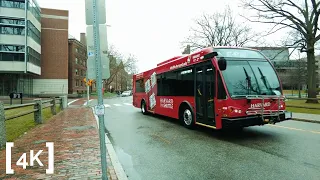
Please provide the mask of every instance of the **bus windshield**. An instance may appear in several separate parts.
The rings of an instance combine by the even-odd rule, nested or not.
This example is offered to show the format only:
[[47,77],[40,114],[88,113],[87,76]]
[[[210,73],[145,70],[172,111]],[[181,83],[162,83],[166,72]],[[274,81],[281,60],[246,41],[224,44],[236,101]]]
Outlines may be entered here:
[[253,60],[239,59],[235,60],[226,57],[227,61],[227,69],[222,72],[229,93],[232,98],[237,97],[242,97],[248,95],[281,95],[280,84],[276,73],[271,65],[268,61],[264,59],[258,60]]

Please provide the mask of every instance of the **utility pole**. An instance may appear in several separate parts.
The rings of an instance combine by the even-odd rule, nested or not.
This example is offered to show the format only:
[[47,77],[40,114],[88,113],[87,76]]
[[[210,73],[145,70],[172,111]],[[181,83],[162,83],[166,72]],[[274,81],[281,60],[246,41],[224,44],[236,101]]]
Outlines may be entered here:
[[100,147],[101,157],[102,177],[103,180],[107,180],[108,179],[107,174],[106,147],[105,140],[105,134],[104,113],[104,107],[102,93],[102,79],[101,64],[100,43],[99,25],[98,20],[98,15],[97,13],[98,9],[97,4],[97,0],[93,0],[93,28],[94,48],[95,67],[96,71],[96,83],[97,87],[96,90],[98,94],[98,104],[96,107],[96,112],[100,110],[100,113],[95,113],[98,114],[99,122]]
[[[86,4],[86,13],[87,35],[87,40],[88,58],[87,62],[88,75],[88,79],[95,80],[96,85],[96,89],[98,96],[98,102],[94,109],[95,109],[95,115],[98,116],[99,122],[99,130],[100,144],[102,175],[102,180],[107,180],[107,154],[106,150],[105,133],[105,128],[106,128],[104,123],[105,109],[103,101],[102,86],[102,79],[107,80],[110,76],[109,60],[107,55],[108,49],[107,40],[106,42],[107,34],[106,15],[106,7],[105,0],[85,0]],[[100,39],[104,39],[101,42]]]

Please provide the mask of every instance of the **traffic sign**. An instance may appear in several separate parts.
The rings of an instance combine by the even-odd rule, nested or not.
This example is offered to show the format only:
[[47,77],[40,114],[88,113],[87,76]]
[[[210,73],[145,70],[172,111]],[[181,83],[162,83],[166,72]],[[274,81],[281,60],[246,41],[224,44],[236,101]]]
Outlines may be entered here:
[[88,52],[88,57],[90,57],[94,56],[94,52],[90,52],[92,51]]
[[[108,52],[107,37],[107,25],[103,24],[100,24],[99,27],[100,45],[100,49],[101,63],[102,79],[108,79],[110,76],[109,62],[109,58],[107,52]],[[95,62],[96,64],[94,53],[95,52],[94,47],[93,27],[94,26],[87,26],[87,31],[86,29],[87,35],[87,42],[88,56],[87,63],[88,79],[96,79],[96,75]]]
[[[98,24],[105,24],[106,22],[106,4],[105,0],[96,0],[98,8],[97,9],[98,20]],[[86,24],[89,25],[93,25],[93,8],[92,3],[93,5],[93,0],[85,0],[86,18]]]
[[104,105],[96,105],[95,108],[95,115],[99,116],[100,115],[104,115],[105,113],[105,109]]

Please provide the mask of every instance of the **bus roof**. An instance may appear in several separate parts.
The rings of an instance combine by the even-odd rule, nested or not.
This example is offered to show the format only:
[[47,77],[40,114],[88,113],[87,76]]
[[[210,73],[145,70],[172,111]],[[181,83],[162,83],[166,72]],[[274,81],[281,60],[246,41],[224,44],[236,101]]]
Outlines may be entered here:
[[198,51],[187,55],[175,56],[174,57],[160,63],[158,63],[156,67],[143,72],[139,73],[135,75],[137,79],[141,78],[142,77],[146,74],[150,74],[147,72],[156,71],[159,73],[176,69],[183,67],[189,66],[189,65],[198,63],[200,62],[200,58],[204,55],[210,53],[214,51],[214,49],[224,48],[225,49],[243,49],[255,51],[259,51],[258,50],[250,48],[243,47],[225,46],[213,46],[215,47],[210,47],[204,48]]

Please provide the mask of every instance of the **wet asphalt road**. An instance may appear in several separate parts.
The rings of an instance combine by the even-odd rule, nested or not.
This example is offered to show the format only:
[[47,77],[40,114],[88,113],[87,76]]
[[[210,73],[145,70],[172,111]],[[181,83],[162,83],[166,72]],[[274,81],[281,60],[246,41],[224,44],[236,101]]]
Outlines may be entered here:
[[109,133],[109,137],[113,144],[119,159],[129,179],[157,180],[216,179],[275,179],[320,180],[320,124],[315,124],[302,122],[292,121],[283,122],[275,125],[270,125],[246,128],[240,133],[224,133],[203,127],[199,127],[195,130],[186,129],[174,120],[162,117],[141,114],[140,110],[132,106],[132,96],[103,100],[107,107],[105,119],[106,127]]

